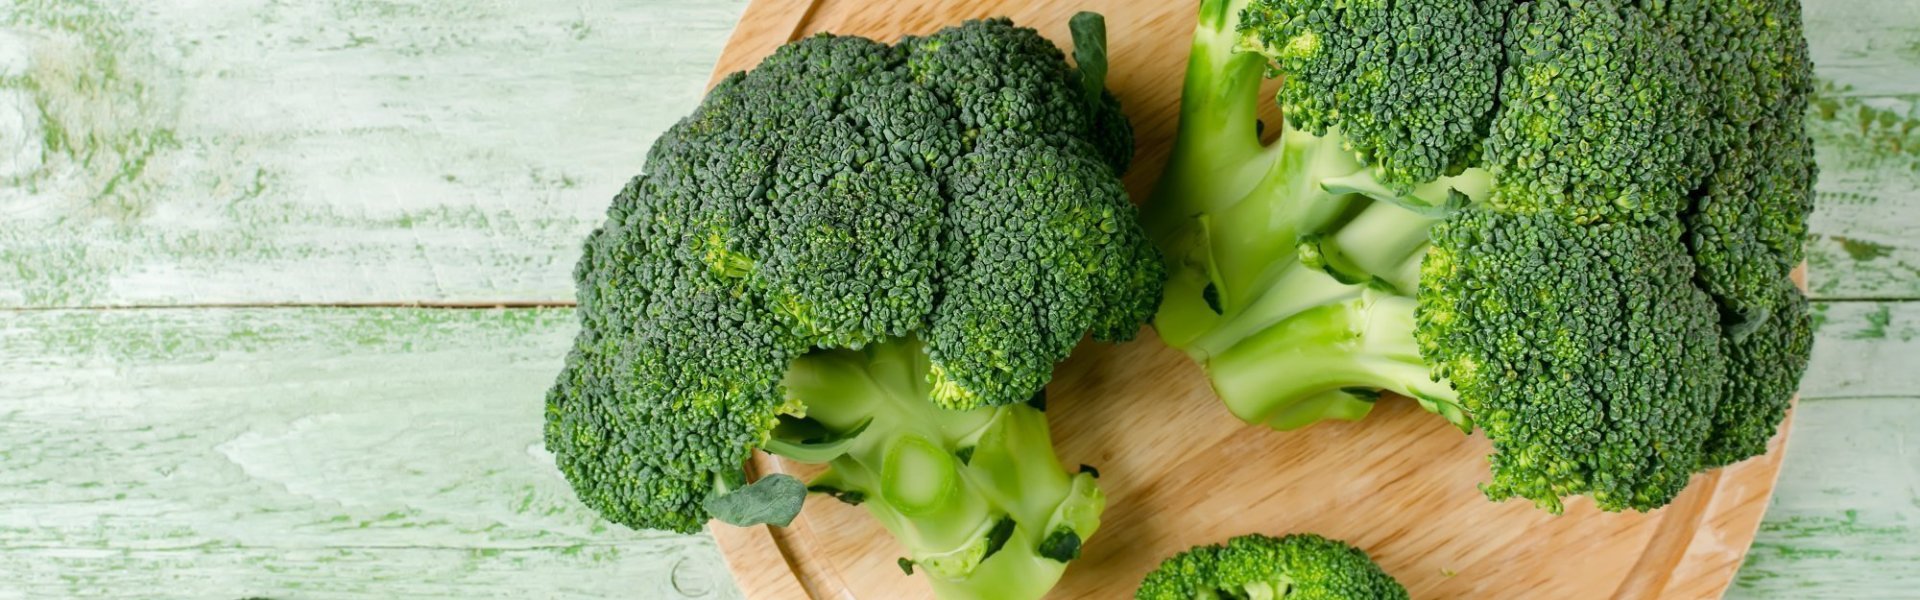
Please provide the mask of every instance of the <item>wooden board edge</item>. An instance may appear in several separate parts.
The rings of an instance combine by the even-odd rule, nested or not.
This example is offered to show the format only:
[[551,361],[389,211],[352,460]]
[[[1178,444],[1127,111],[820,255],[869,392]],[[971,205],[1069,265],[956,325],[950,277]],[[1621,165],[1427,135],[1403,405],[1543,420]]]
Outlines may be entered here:
[[1674,502],[1663,508],[1664,513],[1642,553],[1616,589],[1612,600],[1632,600],[1661,597],[1673,579],[1673,572],[1688,558],[1687,551],[1697,537],[1703,534],[1702,525],[1708,509],[1719,494],[1724,478],[1724,469],[1700,476]]
[[[1781,471],[1793,418],[1791,410],[1779,426],[1766,454],[1701,475],[1682,496],[1663,510],[1667,511],[1645,550],[1613,595],[1613,600],[1631,600],[1645,598],[1720,598],[1731,585],[1760,527]],[[1715,548],[1738,547],[1739,553],[1713,552]]]
[[[1708,510],[1709,521],[1701,524],[1693,549],[1718,544],[1736,546],[1739,552],[1719,558],[1689,552],[1688,561],[1715,561],[1719,563],[1698,565],[1697,570],[1715,575],[1712,581],[1675,581],[1670,583],[1658,597],[1684,597],[1689,588],[1701,598],[1721,598],[1735,580],[1759,531],[1772,498],[1784,464],[1793,418],[1791,410],[1782,421],[1768,452],[1761,457],[1721,469],[1728,474],[1717,491],[1716,504],[1723,500],[1728,505]],[[1678,573],[1686,565],[1680,562],[1669,573]],[[1731,474],[1735,469],[1742,472],[1738,477]],[[1793,402],[1797,408],[1797,396]]]
[[810,18],[820,0],[753,0],[745,9],[716,62],[707,87],[711,87],[732,72],[744,70],[775,51],[780,46],[794,40]]

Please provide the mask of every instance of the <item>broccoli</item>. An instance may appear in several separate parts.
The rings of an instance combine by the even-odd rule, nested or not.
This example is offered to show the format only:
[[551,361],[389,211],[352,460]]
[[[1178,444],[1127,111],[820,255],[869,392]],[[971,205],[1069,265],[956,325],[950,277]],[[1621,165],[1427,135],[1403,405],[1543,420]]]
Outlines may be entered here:
[[[1132,156],[1132,129],[1104,84],[1104,27],[1097,14],[1076,16],[1077,69],[1048,40],[1005,19],[979,20],[889,45],[858,37],[819,35],[787,44],[751,70],[719,81],[697,109],[654,142],[643,171],[613,198],[605,223],[589,236],[575,272],[581,330],[546,401],[545,444],[581,500],[608,519],[632,527],[694,533],[712,517],[735,524],[789,523],[809,490],[865,506],[905,548],[904,569],[924,571],[941,598],[1036,598],[1050,588],[1098,525],[1104,499],[1089,470],[1070,475],[1055,459],[1044,414],[1044,384],[1083,336],[1120,341],[1136,335],[1159,301],[1164,264],[1140,226],[1118,178]],[[748,483],[744,465],[754,449],[829,467],[808,485],[781,474]]]
[[1143,581],[1135,596],[1139,600],[1214,600],[1229,599],[1274,600],[1284,598],[1319,600],[1405,600],[1409,594],[1396,580],[1379,568],[1363,550],[1313,534],[1293,534],[1277,538],[1258,534],[1234,537],[1225,544],[1196,547],[1167,559]]
[[[1241,420],[1285,430],[1325,420],[1364,418],[1384,391],[1406,396],[1467,432],[1477,427],[1492,440],[1490,499],[1523,498],[1557,514],[1565,497],[1587,495],[1603,510],[1649,510],[1668,504],[1696,472],[1762,454],[1798,385],[1810,349],[1807,302],[1788,277],[1799,261],[1816,170],[1802,122],[1812,82],[1796,0],[1401,0],[1393,3],[1326,0],[1205,0],[1193,40],[1174,150],[1142,217],[1169,262],[1166,295],[1153,323],[1161,338],[1203,364],[1222,402]],[[1282,79],[1277,98],[1284,120],[1274,129],[1259,120],[1260,86],[1268,76]]]

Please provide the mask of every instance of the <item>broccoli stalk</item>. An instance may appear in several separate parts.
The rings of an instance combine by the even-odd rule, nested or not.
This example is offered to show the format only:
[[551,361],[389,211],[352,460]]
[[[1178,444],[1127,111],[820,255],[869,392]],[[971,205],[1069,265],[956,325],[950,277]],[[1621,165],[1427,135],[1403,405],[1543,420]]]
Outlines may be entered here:
[[1361,161],[1337,130],[1319,136],[1286,123],[1273,144],[1260,143],[1257,113],[1269,60],[1238,27],[1248,0],[1216,0],[1203,3],[1184,85],[1181,120],[1172,155],[1144,217],[1149,232],[1175,262],[1155,325],[1163,340],[1205,364],[1224,403],[1240,419],[1288,430],[1327,419],[1356,420],[1367,415],[1383,390],[1414,398],[1465,429],[1471,427],[1451,387],[1430,377],[1414,336],[1413,297],[1430,229],[1444,213],[1488,192],[1492,175],[1478,168],[1423,184],[1402,194],[1376,181],[1376,168]]
[[900,340],[854,349],[819,350],[794,360],[784,379],[788,396],[805,416],[784,418],[764,448],[795,460],[829,464],[830,469],[810,482],[809,489],[862,505],[907,549],[906,562],[925,572],[941,598],[1036,598],[1044,594],[1098,526],[1105,499],[1090,473],[1067,474],[1058,467],[1043,411],[1025,403],[960,410],[945,410],[931,403],[930,362],[922,344],[913,340]]

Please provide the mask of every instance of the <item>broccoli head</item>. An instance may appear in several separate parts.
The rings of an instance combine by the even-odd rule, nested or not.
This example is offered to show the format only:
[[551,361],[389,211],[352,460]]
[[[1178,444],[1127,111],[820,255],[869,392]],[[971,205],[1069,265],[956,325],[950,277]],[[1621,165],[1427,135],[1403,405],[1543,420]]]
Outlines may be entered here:
[[1139,600],[1201,600],[1231,598],[1257,599],[1356,600],[1404,600],[1410,596],[1400,584],[1376,565],[1365,552],[1348,544],[1312,534],[1293,534],[1280,537],[1252,534],[1235,537],[1221,545],[1199,546],[1169,558],[1144,579],[1135,596]]
[[[1201,362],[1226,406],[1241,419],[1282,429],[1365,416],[1385,391],[1407,396],[1466,431],[1480,429],[1494,442],[1486,493],[1495,500],[1519,496],[1558,513],[1566,496],[1589,496],[1604,510],[1649,510],[1670,503],[1694,473],[1759,454],[1782,419],[1810,351],[1804,297],[1787,279],[1800,254],[1816,171],[1802,123],[1811,73],[1795,0],[1404,0],[1389,3],[1328,0],[1208,0],[1203,2],[1188,67],[1175,150],[1145,212],[1146,227],[1169,261],[1166,295],[1153,322],[1162,339]],[[1280,77],[1278,138],[1264,142],[1257,113],[1265,78]]]
[[[582,501],[613,521],[633,527],[693,532],[713,517],[737,524],[789,522],[809,489],[866,506],[905,548],[905,563],[927,573],[941,598],[1034,598],[1047,591],[1096,526],[1104,500],[1090,473],[1063,472],[1051,448],[1041,398],[1053,369],[1084,336],[1119,341],[1133,336],[1158,305],[1164,263],[1143,233],[1118,179],[1132,153],[1131,131],[1113,96],[1104,89],[1104,31],[1096,14],[1073,20],[1082,44],[1075,69],[1051,42],[1004,19],[975,21],[890,45],[858,37],[818,35],[785,45],[754,69],[723,78],[695,111],[655,141],[643,171],[612,199],[604,224],[590,235],[575,271],[581,331],[546,402],[545,444]],[[755,449],[829,467],[808,486],[778,474],[749,483],[743,466]]]

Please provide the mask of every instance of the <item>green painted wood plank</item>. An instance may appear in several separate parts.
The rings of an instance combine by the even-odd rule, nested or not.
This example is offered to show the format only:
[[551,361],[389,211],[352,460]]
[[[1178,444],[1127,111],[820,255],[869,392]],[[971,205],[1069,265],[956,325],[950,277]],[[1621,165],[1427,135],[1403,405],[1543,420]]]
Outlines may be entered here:
[[[744,0],[561,3],[538,0],[377,0],[279,1],[16,0],[0,10],[0,110],[0,225],[0,307],[243,302],[378,302],[569,299],[578,241],[598,220],[608,197],[635,171],[653,137],[696,103],[702,83]],[[1810,254],[1813,290],[1821,297],[1920,297],[1920,248],[1907,233],[1920,228],[1920,128],[1907,131],[1920,88],[1920,6],[1907,0],[1806,0],[1808,36],[1835,110],[1815,123],[1824,173]],[[1876,125],[1860,131],[1862,106]]]
[[1920,356],[1920,302],[1846,302],[1815,304],[1815,313],[1818,335],[1812,364],[1802,383],[1802,400],[1810,402],[1845,399],[1902,401],[1920,395]]
[[711,66],[746,0],[551,1],[547,0],[232,0],[11,0],[0,4],[0,307],[299,301],[542,300],[571,298],[570,271],[581,239],[599,220],[608,198],[639,169],[649,141],[697,103]]
[[570,342],[575,323],[569,310],[506,311],[279,309],[0,312],[0,440],[0,582],[0,598],[239,598],[730,598],[738,595],[709,537],[635,532],[606,522],[578,503],[541,444],[541,399]]
[[[724,567],[707,538],[635,532],[605,523],[577,504],[539,444],[539,400],[575,328],[567,310],[286,309],[0,312],[0,434],[0,439],[33,441],[0,450],[0,572],[25,574],[25,598],[99,594],[150,597],[153,585],[195,597],[300,591],[300,597],[547,597],[733,597]],[[1818,347],[1777,496],[1732,597],[1877,597],[1920,588],[1920,572],[1899,569],[1920,551],[1920,460],[1905,436],[1920,417],[1920,373],[1910,368],[1920,351],[1920,302],[1822,304]]]
[[1843,599],[1909,597],[1920,589],[1920,546],[1920,449],[1910,440],[1920,414],[1920,371],[1913,368],[1920,353],[1920,302],[1838,304],[1817,305],[1819,329],[1813,364],[1803,384],[1802,402],[1796,412],[1783,470],[1760,532],[1727,598],[1734,599],[1789,598],[1826,598]]
[[1798,410],[1781,479],[1758,536],[1727,597],[1731,599],[1792,598],[1860,599],[1865,598],[1911,598],[1920,586],[1920,504],[1920,450],[1913,442],[1914,423],[1920,423],[1920,395],[1891,399],[1838,399],[1804,402]]
[[1920,4],[1908,0],[1803,0],[1806,29],[1817,74],[1824,82],[1819,106],[1809,114],[1821,172],[1817,187],[1819,205],[1809,224],[1813,234],[1809,240],[1810,288],[1816,297],[1920,298],[1920,243],[1911,233],[1920,229]]

